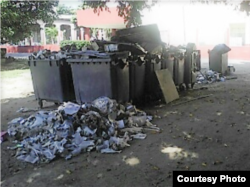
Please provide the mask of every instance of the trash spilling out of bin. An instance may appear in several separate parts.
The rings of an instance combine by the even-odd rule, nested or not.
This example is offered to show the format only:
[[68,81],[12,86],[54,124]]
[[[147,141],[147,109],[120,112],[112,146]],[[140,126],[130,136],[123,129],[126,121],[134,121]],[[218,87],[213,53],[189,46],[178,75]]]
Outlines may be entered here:
[[[186,89],[192,88],[196,82],[197,73],[200,69],[201,64],[200,59],[200,50],[197,51],[195,43],[188,43],[187,46],[181,46],[175,47],[162,42],[157,24],[150,24],[136,27],[117,30],[116,34],[112,36],[111,41],[97,40],[92,41],[86,46],[81,49],[77,49],[76,45],[68,45],[61,48],[58,52],[47,50],[42,50],[32,54],[29,58],[29,65],[31,72],[35,96],[41,109],[45,100],[57,104],[69,101],[76,102],[80,105],[86,102],[90,102],[96,98],[104,96],[114,99],[120,103],[130,102],[137,105],[148,103],[151,101],[161,101],[163,98],[167,103],[177,98],[176,92]],[[159,81],[156,72],[164,69],[169,69],[170,77],[168,82],[173,80],[174,86],[177,90],[170,88],[169,83],[164,86],[165,94]],[[174,97],[168,94],[169,90],[174,92]],[[167,94],[170,99],[166,98]]]
[[145,112],[138,109],[133,105],[129,103],[123,105],[116,102],[118,101],[103,96],[98,98],[91,102],[81,105],[70,102],[65,102],[59,106],[57,110],[47,111],[40,110],[26,118],[21,117],[14,119],[8,123],[8,130],[9,138],[15,145],[12,147],[8,147],[8,149],[17,151],[15,157],[19,160],[31,163],[47,163],[59,157],[63,157],[67,160],[84,152],[96,151],[102,153],[120,153],[124,148],[129,147],[132,140],[135,139],[146,139],[146,131],[161,132],[160,128],[150,122],[152,120],[152,116],[148,116]]
[[161,64],[162,43],[158,27],[155,23],[150,25],[118,30],[114,37],[109,41],[99,40],[91,41],[90,44],[80,50],[73,45],[69,45],[61,48],[58,52],[47,50],[42,50],[32,54],[29,58],[29,64],[33,81],[34,93],[41,109],[43,106],[43,100],[53,102],[57,104],[67,101],[75,101],[79,104],[89,102],[98,97],[105,96],[116,100],[120,103],[131,102],[134,104],[142,103],[147,95],[157,95],[160,89],[155,74],[155,70],[161,70]]
[[224,82],[226,79],[226,77],[217,72],[212,70],[207,70],[209,71],[206,71],[203,73],[200,72],[197,76],[197,83],[200,84],[210,84],[216,82]]

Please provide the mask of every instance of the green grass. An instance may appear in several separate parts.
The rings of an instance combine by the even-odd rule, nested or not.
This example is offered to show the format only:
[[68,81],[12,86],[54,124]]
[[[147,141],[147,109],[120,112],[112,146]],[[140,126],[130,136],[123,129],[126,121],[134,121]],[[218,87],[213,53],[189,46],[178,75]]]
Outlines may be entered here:
[[28,69],[29,69],[28,63],[28,59],[1,59],[1,71],[17,70]]
[[15,70],[1,71],[1,77],[2,81],[3,79],[16,78],[20,77],[28,73],[30,73],[30,70],[29,69],[26,69],[22,70]]

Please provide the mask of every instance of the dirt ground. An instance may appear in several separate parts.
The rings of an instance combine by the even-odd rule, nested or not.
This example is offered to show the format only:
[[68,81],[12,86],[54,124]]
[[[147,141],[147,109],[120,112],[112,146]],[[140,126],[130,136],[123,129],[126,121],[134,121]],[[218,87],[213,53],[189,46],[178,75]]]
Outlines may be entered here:
[[[125,149],[119,154],[102,154],[94,151],[89,153],[83,153],[67,161],[62,158],[55,160],[48,164],[32,164],[21,162],[14,157],[15,152],[7,149],[8,146],[13,145],[10,141],[3,142],[1,146],[1,186],[6,187],[36,187],[34,186],[44,187],[48,186],[52,187],[67,186],[81,187],[85,186],[94,187],[118,187],[116,186],[129,187],[134,186],[138,187],[157,186],[161,187],[172,186],[172,172],[175,170],[249,170],[250,166],[249,154],[250,139],[249,141],[250,129],[250,97],[249,93],[250,83],[250,62],[234,61],[236,79],[205,85],[208,89],[201,90],[197,89],[184,92],[179,100],[173,102],[173,104],[203,95],[213,94],[209,97],[174,106],[161,104],[148,106],[142,109],[149,113],[154,115],[153,123],[159,126],[163,131],[157,134],[149,133],[145,140],[135,140],[131,142],[131,146]],[[1,129],[6,130],[8,121],[21,116],[29,116],[33,112],[25,113],[17,113],[16,111],[22,107],[37,108],[38,105],[33,94],[32,86],[29,71],[23,69],[24,73],[20,73],[19,79],[7,76],[2,76],[1,85],[2,94],[1,101]],[[45,109],[56,108],[50,103],[45,103]],[[205,68],[209,65],[204,61],[201,66]],[[201,87],[197,84],[195,88]]]

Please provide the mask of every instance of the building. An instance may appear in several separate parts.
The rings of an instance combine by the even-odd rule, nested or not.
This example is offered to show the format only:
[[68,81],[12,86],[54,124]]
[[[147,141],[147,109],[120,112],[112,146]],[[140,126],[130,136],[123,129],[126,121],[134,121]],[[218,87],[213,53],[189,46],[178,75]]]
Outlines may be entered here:
[[[39,20],[36,22],[38,23],[35,28],[33,32],[31,37],[26,39],[23,43],[22,41],[21,44],[26,45],[32,45],[30,46],[37,45],[57,44],[59,45],[62,40],[76,40],[77,38],[77,31],[74,24],[72,23],[71,18],[72,20],[72,15],[59,15],[59,18],[54,21],[53,25],[49,25],[44,23],[43,21]],[[48,40],[48,36],[46,36],[45,28],[47,27],[56,27],[58,32],[58,35],[53,43],[52,42]]]
[[104,29],[110,29],[112,30],[112,34],[114,34],[116,29],[119,29],[127,27],[126,26],[123,18],[118,16],[118,12],[116,8],[117,7],[111,7],[110,6],[109,11],[102,11],[98,14],[93,12],[93,9],[82,10],[78,10],[77,13],[77,25],[80,27],[82,27],[80,32],[82,37],[79,38],[86,40],[90,40],[91,37],[90,28],[97,28],[101,30]]
[[[201,54],[203,58],[208,58],[208,49],[212,49],[215,44],[224,43],[232,49],[229,53],[229,58],[248,60],[250,61],[250,16],[246,16],[244,13],[233,10],[236,7],[221,5],[206,5],[195,3],[197,4],[192,5],[188,3],[171,3],[160,1],[150,10],[144,10],[143,15],[143,24],[157,24],[159,28],[162,40],[171,45],[181,45],[191,42],[196,44],[197,48],[201,50]],[[77,29],[71,21],[71,16],[60,16],[60,18],[54,22],[55,27],[57,27],[59,31],[56,42],[52,48],[59,50],[60,41],[67,39],[68,40],[90,40],[93,33],[91,33],[91,28],[97,29],[99,34],[99,39],[103,38],[106,39],[105,33],[103,31],[106,29],[111,29],[113,35],[117,29],[126,28],[123,18],[118,16],[118,13],[116,7],[110,7],[110,12],[103,11],[98,14],[94,13],[93,9],[81,10],[77,10]],[[49,49],[52,47],[46,41],[45,29],[46,25],[40,21],[39,23],[38,30],[33,34],[33,38],[31,44],[40,44]]]

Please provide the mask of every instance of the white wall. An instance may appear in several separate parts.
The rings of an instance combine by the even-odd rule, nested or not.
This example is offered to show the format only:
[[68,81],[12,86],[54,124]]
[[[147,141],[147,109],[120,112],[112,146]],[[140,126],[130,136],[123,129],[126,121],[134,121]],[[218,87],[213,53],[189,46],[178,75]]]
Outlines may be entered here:
[[149,24],[156,23],[161,31],[169,31],[169,40],[166,36],[161,39],[166,41],[164,42],[169,42],[174,45],[178,45],[184,43],[192,42],[196,42],[197,35],[197,31],[198,33],[199,41],[208,44],[215,44],[222,43],[226,42],[226,34],[229,28],[230,23],[248,23],[248,27],[246,27],[246,37],[250,44],[250,32],[248,32],[250,29],[250,24],[249,17],[245,16],[245,14],[241,12],[234,11],[233,7],[222,5],[205,5],[195,4],[195,5],[179,3],[177,4],[164,2],[162,1],[153,7],[151,11],[145,10],[143,13],[144,17],[143,20],[143,24]]

